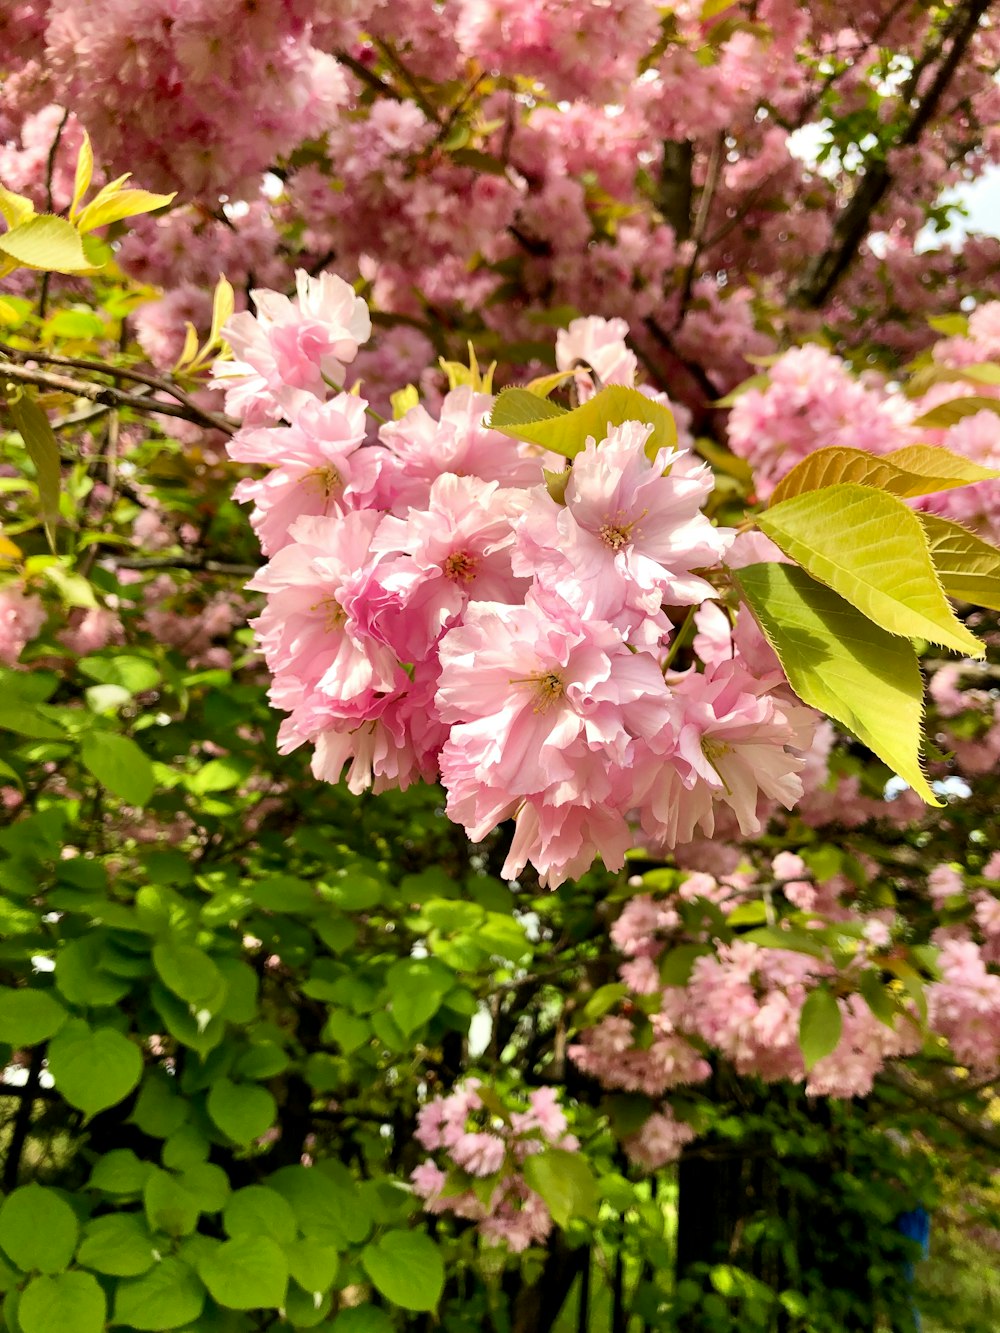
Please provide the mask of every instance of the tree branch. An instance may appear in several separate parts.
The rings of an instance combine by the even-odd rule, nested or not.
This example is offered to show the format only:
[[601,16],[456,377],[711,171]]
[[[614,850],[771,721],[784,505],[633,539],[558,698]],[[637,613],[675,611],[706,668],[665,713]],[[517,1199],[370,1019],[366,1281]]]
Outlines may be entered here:
[[[888,191],[893,179],[886,158],[867,161],[864,175],[835,227],[833,244],[810,269],[793,298],[799,305],[817,308],[824,303],[853,261],[869,229],[872,215]],[[929,49],[915,67],[900,99],[905,104],[911,103],[921,77],[951,37],[950,49],[940,64],[931,85],[916,107],[905,129],[892,146],[896,148],[914,146],[937,110],[944,94],[978,27],[980,19],[989,7],[990,0],[973,0],[958,8],[936,44]]]
[[223,417],[210,413],[203,409],[185,392],[168,380],[139,370],[114,367],[97,361],[79,358],[72,358],[33,350],[21,350],[0,341],[0,354],[18,365],[34,362],[102,374],[110,378],[138,383],[171,396],[211,428],[226,429],[231,425]]
[[201,426],[219,430],[229,435],[235,434],[238,426],[224,417],[219,417],[204,411],[193,404],[167,403],[152,399],[148,394],[132,393],[107,385],[93,384],[52,373],[6,362],[0,364],[0,377],[70,394],[110,408],[129,407],[148,414],[167,416],[187,420]]

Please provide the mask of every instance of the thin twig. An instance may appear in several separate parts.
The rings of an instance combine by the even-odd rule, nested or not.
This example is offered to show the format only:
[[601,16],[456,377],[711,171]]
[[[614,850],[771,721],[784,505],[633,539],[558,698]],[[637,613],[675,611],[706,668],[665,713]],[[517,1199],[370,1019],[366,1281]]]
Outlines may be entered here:
[[250,577],[258,572],[258,566],[214,560],[197,556],[170,555],[143,557],[119,557],[112,555],[109,560],[115,567],[134,570],[175,569],[198,571],[243,577]]
[[145,413],[179,418],[233,435],[238,428],[237,424],[223,417],[208,413],[192,404],[165,403],[140,393],[130,393],[112,386],[88,383],[63,376],[10,363],[0,362],[0,377],[35,385],[42,388],[68,393],[108,407],[130,407]]
[[206,421],[214,426],[217,418],[203,409],[184,391],[168,380],[135,368],[122,368],[83,358],[73,358],[51,353],[44,353],[34,349],[18,349],[0,341],[0,354],[19,364],[35,362],[103,374],[110,378],[138,383],[168,394],[195,413],[201,414]]

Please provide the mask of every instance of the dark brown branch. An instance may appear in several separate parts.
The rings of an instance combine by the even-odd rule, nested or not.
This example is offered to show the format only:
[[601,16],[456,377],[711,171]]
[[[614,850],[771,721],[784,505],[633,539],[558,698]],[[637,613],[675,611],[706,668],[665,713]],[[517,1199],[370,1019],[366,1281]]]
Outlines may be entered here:
[[237,425],[226,418],[212,415],[199,408],[178,403],[165,403],[140,393],[132,393],[107,385],[93,384],[44,371],[7,363],[0,363],[0,377],[35,385],[41,388],[67,393],[110,408],[131,407],[144,413],[179,418],[232,435],[236,433]]
[[345,51],[339,49],[335,54],[337,61],[353,72],[356,77],[382,96],[386,96],[398,102],[405,100],[402,94],[356,58]]
[[[833,244],[809,271],[795,295],[797,303],[815,308],[823,304],[853,261],[869,229],[872,215],[885,196],[892,182],[892,176],[885,156],[866,162],[865,173],[835,227]],[[892,146],[897,148],[914,146],[938,109],[945,92],[978,27],[980,19],[989,7],[990,0],[972,0],[969,4],[959,7],[937,43],[929,49],[915,67],[900,99],[904,104],[911,104],[922,75],[951,38],[950,49],[940,64],[930,86],[915,108],[906,128]]]
[[16,364],[25,365],[28,361],[102,374],[110,378],[138,383],[167,394],[186,407],[205,424],[213,428],[227,429],[227,425],[220,424],[226,420],[204,410],[186,393],[168,380],[140,370],[113,367],[104,363],[87,359],[69,357],[32,350],[21,350],[0,342],[0,354]]
[[258,567],[253,565],[225,562],[197,556],[174,556],[165,555],[145,557],[109,557],[116,568],[136,570],[178,569],[244,577],[250,577],[258,572]]
[[703,250],[706,230],[712,205],[721,175],[725,146],[725,134],[720,132],[713,146],[707,167],[706,178],[701,193],[691,238],[693,245],[692,254],[683,277],[674,328],[678,328],[683,321],[692,292],[699,260]]

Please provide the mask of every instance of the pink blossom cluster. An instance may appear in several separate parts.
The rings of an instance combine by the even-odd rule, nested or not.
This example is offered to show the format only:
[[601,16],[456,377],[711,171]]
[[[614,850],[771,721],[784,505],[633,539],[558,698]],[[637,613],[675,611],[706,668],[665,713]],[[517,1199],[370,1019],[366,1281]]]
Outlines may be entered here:
[[[448,392],[435,415],[419,404],[368,439],[365,399],[339,387],[370,327],[366,306],[340,278],[300,276],[295,299],[258,291],[256,316],[240,313],[227,326],[235,360],[218,362],[217,383],[226,388],[226,408],[245,423],[229,446],[233,459],[270,469],[238,486],[269,562],[249,586],[267,596],[254,630],[273,677],[271,700],[288,715],[279,734],[283,750],[311,743],[315,775],[358,791],[439,778],[447,791],[447,813],[478,842],[506,819],[516,823],[504,874],[514,878],[530,860],[550,886],[586,871],[598,853],[610,868],[620,867],[638,829],[649,843],[670,846],[713,831],[718,809],[731,813],[744,836],[758,832],[769,809],[794,804],[815,715],[795,702],[774,656],[744,618],[734,638],[721,633],[699,669],[671,670],[673,617],[714,597],[705,575],[732,546],[733,533],[713,525],[700,509],[713,487],[710,470],[675,448],[646,453],[651,426],[632,419],[586,440],[555,499],[543,475],[564,462],[486,427],[493,399],[467,386]],[[621,325],[574,321],[558,346],[558,358],[631,386],[635,368]]]
[[14,583],[0,587],[0,662],[7,666],[16,665],[24,648],[40,631],[46,620],[46,613],[40,598]]
[[815,344],[786,351],[768,370],[765,385],[749,387],[737,397],[728,420],[728,440],[733,452],[752,463],[756,494],[762,500],[768,499],[778,481],[809,454],[819,448],[841,445],[868,450],[878,455],[917,441],[921,437],[910,425],[915,410],[900,394],[892,395],[876,380],[865,382],[854,377],[843,360]]
[[[832,966],[814,955],[737,939],[729,944],[703,937],[686,984],[663,984],[659,966],[670,961],[672,947],[692,940],[682,932],[675,902],[641,894],[631,898],[612,927],[612,940],[627,957],[618,974],[635,997],[582,1033],[568,1053],[580,1069],[606,1086],[660,1097],[675,1087],[704,1081],[712,1070],[703,1052],[713,1050],[724,1056],[738,1072],[771,1081],[805,1082],[808,1094],[844,1097],[867,1094],[885,1061],[918,1050],[922,1036],[909,1015],[900,1015],[892,1027],[879,1021],[859,994],[847,993],[838,999],[843,1031],[835,1049],[806,1071],[799,1041],[800,1018],[808,994],[834,974]],[[702,871],[687,877],[678,893],[680,901],[726,900],[730,908],[752,889],[752,880],[726,886]],[[774,859],[773,871],[792,902],[807,889],[818,907],[819,893],[802,877],[807,873],[800,857],[783,852]],[[858,962],[888,947],[892,935],[889,924],[873,916]]]
[[411,1173],[412,1184],[428,1212],[446,1213],[475,1222],[480,1235],[489,1244],[502,1245],[517,1253],[534,1243],[543,1243],[552,1228],[552,1219],[544,1200],[526,1184],[521,1168],[527,1157],[550,1147],[576,1152],[580,1143],[567,1130],[567,1120],[553,1087],[543,1086],[529,1092],[526,1110],[497,1110],[495,1095],[484,1101],[478,1080],[470,1079],[447,1095],[436,1097],[420,1109],[415,1137],[424,1149],[438,1157],[428,1159]]

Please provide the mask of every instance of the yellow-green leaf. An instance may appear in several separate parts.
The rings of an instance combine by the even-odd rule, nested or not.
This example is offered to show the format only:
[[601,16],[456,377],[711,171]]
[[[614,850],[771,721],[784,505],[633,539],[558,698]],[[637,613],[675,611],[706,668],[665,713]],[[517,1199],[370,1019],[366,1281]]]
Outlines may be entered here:
[[749,566],[733,574],[739,589],[779,659],[793,690],[803,701],[841,723],[901,777],[928,804],[940,806],[920,766],[920,741],[923,712],[923,684],[914,646],[874,624],[841,597],[793,565],[770,563]]
[[503,433],[571,458],[583,450],[589,436],[599,442],[607,436],[609,429],[631,420],[652,425],[653,430],[645,449],[651,458],[662,448],[676,445],[677,435],[673,417],[668,409],[636,390],[622,386],[608,386],[573,411],[567,411],[525,389],[504,390],[497,399],[488,424]]
[[419,392],[416,386],[408,383],[404,388],[397,390],[391,394],[390,399],[394,420],[400,420],[410,410],[419,404]]
[[925,639],[975,657],[983,657],[986,649],[955,616],[938,579],[920,521],[900,499],[871,487],[854,484],[838,484],[790,498],[757,517],[758,527],[814,578],[827,585],[890,634]]
[[94,160],[91,142],[88,134],[85,130],[78,155],[75,172],[74,191],[70,211],[70,220],[75,219],[82,200],[90,186],[93,174]]
[[0,251],[22,266],[61,273],[73,273],[91,271],[93,266],[84,249],[80,234],[74,226],[63,218],[50,214],[40,214],[21,223],[0,236]]
[[10,229],[16,228],[34,216],[35,210],[31,199],[17,194],[7,189],[0,183],[0,211]]
[[151,212],[170,204],[177,193],[157,194],[139,189],[119,189],[103,199],[104,189],[86,206],[77,219],[77,226],[81,232],[87,232],[126,218]]
[[194,360],[198,352],[199,340],[196,328],[190,321],[185,321],[185,340],[180,354],[172,369],[176,373],[191,364]]
[[[958,486],[1000,477],[1000,470],[984,467],[963,456],[939,446],[919,444],[898,449],[885,455],[885,460],[901,471],[933,479],[937,482],[952,478]],[[944,485],[937,484],[935,490],[948,489]],[[929,490],[919,493],[927,494]]]
[[220,339],[222,329],[234,313],[235,305],[233,288],[225,276],[220,274],[214,293],[212,321],[208,342],[210,346]]
[[54,530],[59,518],[60,461],[58,444],[47,415],[27,388],[18,388],[8,397],[8,405],[16,427],[21,435],[36,473],[40,509],[50,546],[54,547]]
[[966,458],[937,446],[917,445],[880,457],[866,451],[844,446],[833,446],[812,452],[791,470],[776,486],[769,503],[773,507],[794,496],[837,484],[850,483],[874,487],[903,498],[911,498],[954,488],[1000,476],[1000,471],[984,468]]
[[805,1001],[800,1016],[799,1043],[807,1073],[820,1060],[834,1051],[839,1043],[842,1030],[842,1015],[836,996],[823,985],[810,992]]
[[553,391],[575,375],[575,371],[561,371],[539,377],[529,382],[525,387],[529,392],[543,398],[547,398]]
[[922,429],[948,428],[965,418],[985,410],[1000,414],[1000,399],[975,396],[968,396],[938,405],[914,420],[913,425]]
[[933,562],[945,591],[949,596],[974,605],[1000,610],[1000,550],[958,524],[932,514],[920,513],[916,515],[923,526]]

